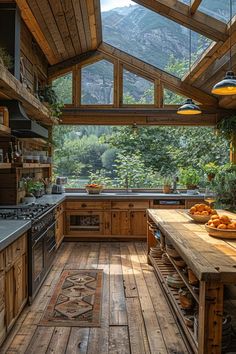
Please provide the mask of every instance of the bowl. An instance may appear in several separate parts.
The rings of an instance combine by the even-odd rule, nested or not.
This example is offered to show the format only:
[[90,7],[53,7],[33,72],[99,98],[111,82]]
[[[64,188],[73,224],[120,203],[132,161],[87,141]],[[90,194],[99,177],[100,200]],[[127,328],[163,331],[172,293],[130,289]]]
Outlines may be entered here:
[[88,194],[100,194],[103,189],[103,187],[104,186],[100,185],[95,187],[87,186],[85,187]]
[[209,224],[205,224],[205,228],[209,235],[217,238],[228,239],[236,239],[236,230],[226,229],[219,229],[209,226],[207,225]]
[[202,215],[196,215],[192,214],[189,212],[186,214],[196,222],[199,223],[206,223],[210,220],[211,216],[211,215],[204,216]]

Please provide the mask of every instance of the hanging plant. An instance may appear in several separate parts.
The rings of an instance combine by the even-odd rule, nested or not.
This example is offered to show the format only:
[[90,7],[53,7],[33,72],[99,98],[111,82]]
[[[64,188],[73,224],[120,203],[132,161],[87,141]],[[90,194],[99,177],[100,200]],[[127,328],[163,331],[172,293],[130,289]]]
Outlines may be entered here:
[[62,110],[64,106],[64,104],[60,102],[56,93],[51,85],[46,85],[38,90],[38,96],[40,100],[44,103],[48,104],[48,107],[51,111],[53,117],[58,118],[62,115]]
[[13,59],[11,55],[9,54],[5,48],[0,47],[0,62],[2,62],[4,66],[8,69],[11,69],[13,66]]
[[233,135],[236,134],[236,115],[231,115],[233,116],[226,117],[221,120],[217,125],[217,132],[228,140],[231,141]]

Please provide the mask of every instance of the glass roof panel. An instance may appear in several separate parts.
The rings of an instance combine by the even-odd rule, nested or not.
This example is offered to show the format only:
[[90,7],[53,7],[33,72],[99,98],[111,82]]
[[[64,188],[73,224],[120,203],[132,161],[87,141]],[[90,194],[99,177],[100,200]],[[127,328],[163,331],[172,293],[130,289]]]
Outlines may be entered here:
[[[116,1],[101,0],[103,37],[104,41],[146,62],[181,78],[189,69],[189,42],[190,30],[183,26],[129,0],[121,0],[122,7],[115,7]],[[191,54],[192,52],[191,65],[201,55],[212,42],[211,40],[193,31],[191,33],[192,43]]]
[[140,76],[125,69],[123,69],[123,103],[126,104],[154,104],[154,83]]
[[[202,1],[198,9],[198,10],[203,12],[217,19],[226,23],[230,21],[230,0],[203,0]],[[236,13],[236,3],[234,0],[232,3],[233,17]]]

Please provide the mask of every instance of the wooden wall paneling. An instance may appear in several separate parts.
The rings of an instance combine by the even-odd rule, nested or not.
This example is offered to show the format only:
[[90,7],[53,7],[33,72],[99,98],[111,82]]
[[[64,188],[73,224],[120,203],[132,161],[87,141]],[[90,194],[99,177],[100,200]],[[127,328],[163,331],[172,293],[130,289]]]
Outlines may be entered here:
[[67,58],[75,56],[76,52],[70,34],[64,11],[63,10],[62,4],[60,1],[54,0],[50,0],[50,7],[57,25],[60,32],[60,35],[63,41],[64,45],[66,49]]
[[94,0],[87,0],[87,7],[89,23],[91,40],[91,49],[96,49],[98,45],[97,31],[96,26],[96,17],[95,13]]
[[189,10],[189,6],[179,1],[167,0],[134,0],[135,2],[172,20],[203,35],[215,41],[222,40],[226,40],[227,36],[227,25],[224,23],[204,13],[199,11],[192,16]]
[[51,48],[45,35],[42,31],[31,10],[28,4],[25,0],[16,0],[16,2],[19,7],[20,8],[22,17],[25,22],[33,35],[41,48],[46,56],[50,64],[53,64],[57,62],[57,59],[54,54]]
[[81,47],[79,34],[76,22],[76,19],[74,10],[72,0],[64,0],[62,3],[62,7],[64,12],[67,24],[68,30],[70,34],[75,51],[76,55],[78,53],[81,53],[82,49]]

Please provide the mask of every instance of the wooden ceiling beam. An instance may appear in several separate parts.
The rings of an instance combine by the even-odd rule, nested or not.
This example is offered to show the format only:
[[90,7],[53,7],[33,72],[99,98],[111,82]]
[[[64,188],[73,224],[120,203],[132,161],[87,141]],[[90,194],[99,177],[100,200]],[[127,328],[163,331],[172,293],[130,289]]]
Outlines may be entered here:
[[21,11],[21,15],[26,24],[45,55],[48,61],[51,65],[56,63],[57,59],[54,54],[47,40],[47,39],[39,26],[37,21],[32,12],[26,0],[16,0],[16,2],[18,6]]
[[189,10],[189,6],[177,0],[133,0],[138,4],[150,9],[151,10],[178,23],[211,39],[215,41],[224,41],[228,38],[227,29],[227,25],[221,21],[218,20],[202,12],[198,11],[192,16]]
[[194,99],[203,104],[217,107],[219,101],[214,97],[194,87],[183,82],[178,78],[166,72],[140,60],[104,42],[99,46],[98,51],[104,53],[114,59],[118,59],[124,64],[126,64],[135,71],[137,69],[142,72],[146,76],[155,79],[161,80],[165,86],[170,87],[174,91],[181,94]]
[[190,10],[190,14],[193,15],[195,14],[199,7],[202,1],[203,0],[191,0]]
[[100,54],[99,53],[97,50],[92,50],[79,55],[77,55],[71,58],[61,62],[53,65],[48,68],[48,71],[49,79],[51,79],[57,76],[59,76],[70,69],[72,69],[73,66],[83,62]]
[[116,108],[97,109],[81,108],[66,108],[63,110],[63,114],[61,118],[62,124],[97,125],[131,125],[135,123],[139,125],[150,125],[187,126],[215,126],[218,119],[218,114],[214,112],[204,113],[202,115],[193,117],[181,116],[176,113],[177,107],[169,109],[165,108],[154,109]]

